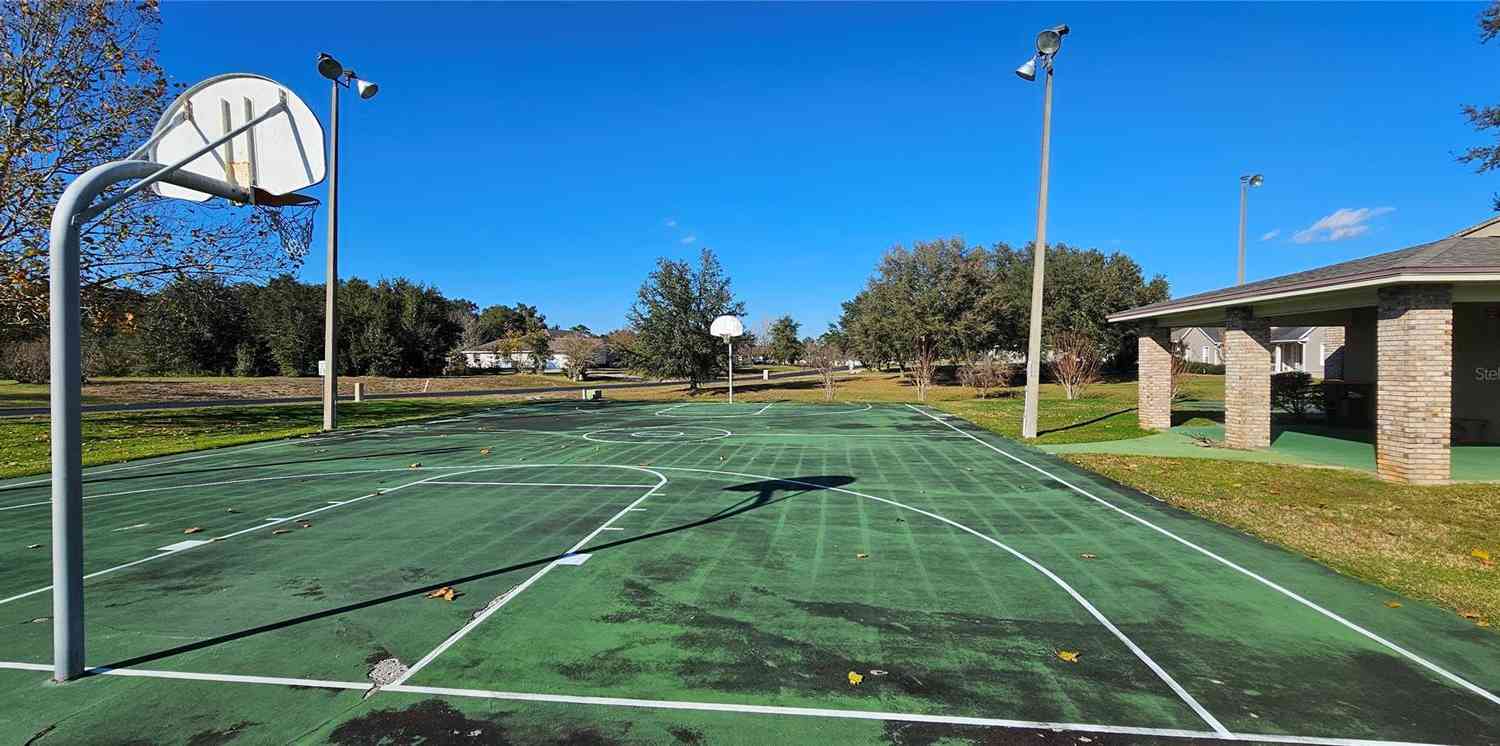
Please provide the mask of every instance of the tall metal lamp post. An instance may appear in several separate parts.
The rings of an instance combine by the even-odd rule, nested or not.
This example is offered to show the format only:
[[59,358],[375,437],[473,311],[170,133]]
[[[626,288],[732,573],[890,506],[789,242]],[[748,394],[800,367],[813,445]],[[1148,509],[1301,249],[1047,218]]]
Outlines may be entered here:
[[328,237],[325,294],[325,329],[323,395],[323,431],[330,431],[336,428],[337,367],[337,332],[336,307],[338,227],[338,157],[340,89],[354,85],[360,98],[369,99],[375,96],[379,89],[378,84],[358,78],[355,71],[346,69],[334,57],[322,52],[317,59],[317,71],[332,82],[331,107],[327,169],[328,176],[327,213]]
[[1068,25],[1060,25],[1041,31],[1036,38],[1036,54],[1016,70],[1018,76],[1029,81],[1035,81],[1038,64],[1045,70],[1043,117],[1041,144],[1040,177],[1032,286],[1025,397],[1022,430],[1023,438],[1033,438],[1037,436],[1040,372],[1042,312],[1046,242],[1046,229],[1053,77],[1053,61],[1060,48],[1063,36],[1069,33]]
[[1246,251],[1245,247],[1246,235],[1248,189],[1254,187],[1259,187],[1265,182],[1262,174],[1241,175],[1240,208],[1238,243],[1238,261],[1237,284],[1245,284]]

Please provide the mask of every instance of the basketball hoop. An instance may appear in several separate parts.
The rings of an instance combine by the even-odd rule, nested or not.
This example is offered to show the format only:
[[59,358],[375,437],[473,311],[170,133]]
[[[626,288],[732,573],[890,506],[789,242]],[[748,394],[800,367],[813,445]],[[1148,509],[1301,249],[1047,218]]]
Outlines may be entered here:
[[[159,196],[202,202],[216,196],[255,209],[248,220],[265,236],[274,233],[290,257],[304,257],[311,242],[317,199],[295,193],[325,179],[324,132],[315,115],[292,91],[268,78],[247,73],[212,77],[186,90],[166,109],[149,139],[126,159],[98,165],[73,180],[63,192],[53,212],[50,242],[51,413],[53,542],[53,678],[58,681],[73,680],[84,673],[81,387],[80,241],[87,222],[148,187]],[[116,185],[133,179],[134,183],[105,197]]]
[[301,259],[308,253],[313,238],[315,217],[321,202],[316,198],[302,194],[274,195],[256,188],[252,193],[255,213],[250,219],[260,229],[260,235],[265,235],[268,231],[276,235],[285,253],[295,259]]

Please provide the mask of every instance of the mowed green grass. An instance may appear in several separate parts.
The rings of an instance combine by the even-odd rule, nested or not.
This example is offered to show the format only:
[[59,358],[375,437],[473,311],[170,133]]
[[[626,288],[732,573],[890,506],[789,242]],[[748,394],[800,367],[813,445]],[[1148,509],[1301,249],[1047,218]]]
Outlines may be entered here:
[[1489,627],[1500,622],[1500,575],[1492,558],[1500,558],[1500,484],[1421,486],[1391,484],[1361,472],[1254,463],[1094,454],[1070,454],[1066,460],[1211,519],[1235,527],[1318,560],[1343,573],[1447,606],[1476,624]]
[[[295,405],[243,406],[96,414],[83,417],[83,460],[85,467],[309,434],[321,431],[322,415],[320,403]],[[456,415],[497,406],[502,400],[488,397],[394,400],[340,403],[339,422],[342,428],[376,427],[417,420]],[[45,416],[0,419],[0,478],[46,473],[50,468],[50,422]]]

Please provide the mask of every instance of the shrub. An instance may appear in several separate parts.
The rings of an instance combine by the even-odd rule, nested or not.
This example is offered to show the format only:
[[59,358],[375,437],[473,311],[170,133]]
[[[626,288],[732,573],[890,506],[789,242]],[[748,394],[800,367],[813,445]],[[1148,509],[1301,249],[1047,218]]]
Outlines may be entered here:
[[1087,331],[1065,330],[1054,335],[1052,340],[1051,355],[1046,361],[1054,379],[1063,386],[1068,400],[1078,399],[1089,386],[1099,381],[1102,358],[1099,344]]
[[34,340],[14,343],[3,350],[4,369],[0,373],[21,383],[47,383],[49,379],[50,361],[50,350],[47,340]]
[[1186,369],[1188,373],[1196,374],[1225,375],[1225,366],[1222,364],[1213,364],[1201,362],[1186,361]]
[[1312,377],[1308,372],[1292,371],[1271,375],[1271,391],[1272,407],[1282,409],[1301,419],[1321,403],[1322,399],[1321,386],[1313,381]]
[[987,398],[998,391],[1002,392],[1010,386],[1013,374],[1012,366],[987,356],[965,366],[958,372],[962,385],[972,388],[979,399]]

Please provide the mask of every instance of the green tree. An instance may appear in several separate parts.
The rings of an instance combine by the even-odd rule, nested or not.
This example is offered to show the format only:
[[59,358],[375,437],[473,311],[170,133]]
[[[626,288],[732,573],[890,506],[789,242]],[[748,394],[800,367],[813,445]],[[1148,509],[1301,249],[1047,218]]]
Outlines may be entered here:
[[793,364],[802,358],[804,343],[799,339],[800,323],[788,316],[782,316],[773,322],[770,328],[769,352],[773,359],[784,364]]
[[[44,336],[47,319],[48,252],[51,212],[67,183],[90,168],[122,158],[149,137],[171,88],[156,61],[156,41],[160,20],[155,2],[114,2],[107,0],[31,0],[0,3],[0,252],[0,339]],[[91,221],[82,231],[80,266],[86,310],[112,297],[99,291],[119,287],[151,288],[184,274],[261,277],[297,265],[301,257],[287,257],[260,214],[219,202],[197,204],[157,197],[148,190]]]
[[242,303],[240,294],[217,277],[197,279],[183,276],[168,284],[152,297],[140,329],[145,372],[156,374],[176,373],[187,374],[229,374],[237,368],[239,344],[249,336],[249,313]]
[[743,315],[745,305],[734,297],[730,281],[712,250],[704,248],[696,269],[688,263],[661,258],[639,290],[637,300],[626,316],[635,335],[632,353],[633,367],[657,378],[681,378],[687,380],[691,389],[719,374],[725,365],[721,342],[709,333],[712,320],[722,314]]
[[265,344],[275,371],[281,375],[296,376],[316,374],[318,361],[323,358],[323,290],[321,285],[304,284],[289,275],[281,275],[263,286],[247,285],[240,290],[250,313],[250,324],[256,338]]
[[[1476,171],[1482,173],[1500,169],[1500,105],[1478,106],[1466,105],[1461,108],[1470,125],[1479,131],[1494,130],[1497,141],[1494,145],[1470,147],[1457,158],[1460,162],[1475,165]],[[1481,43],[1487,43],[1500,35],[1500,0],[1493,0],[1479,17]],[[1493,197],[1493,209],[1500,212],[1500,194]]]
[[546,329],[546,318],[536,307],[518,303],[514,307],[503,305],[493,305],[484,309],[478,316],[474,337],[482,344],[499,339],[512,334],[526,334]]

